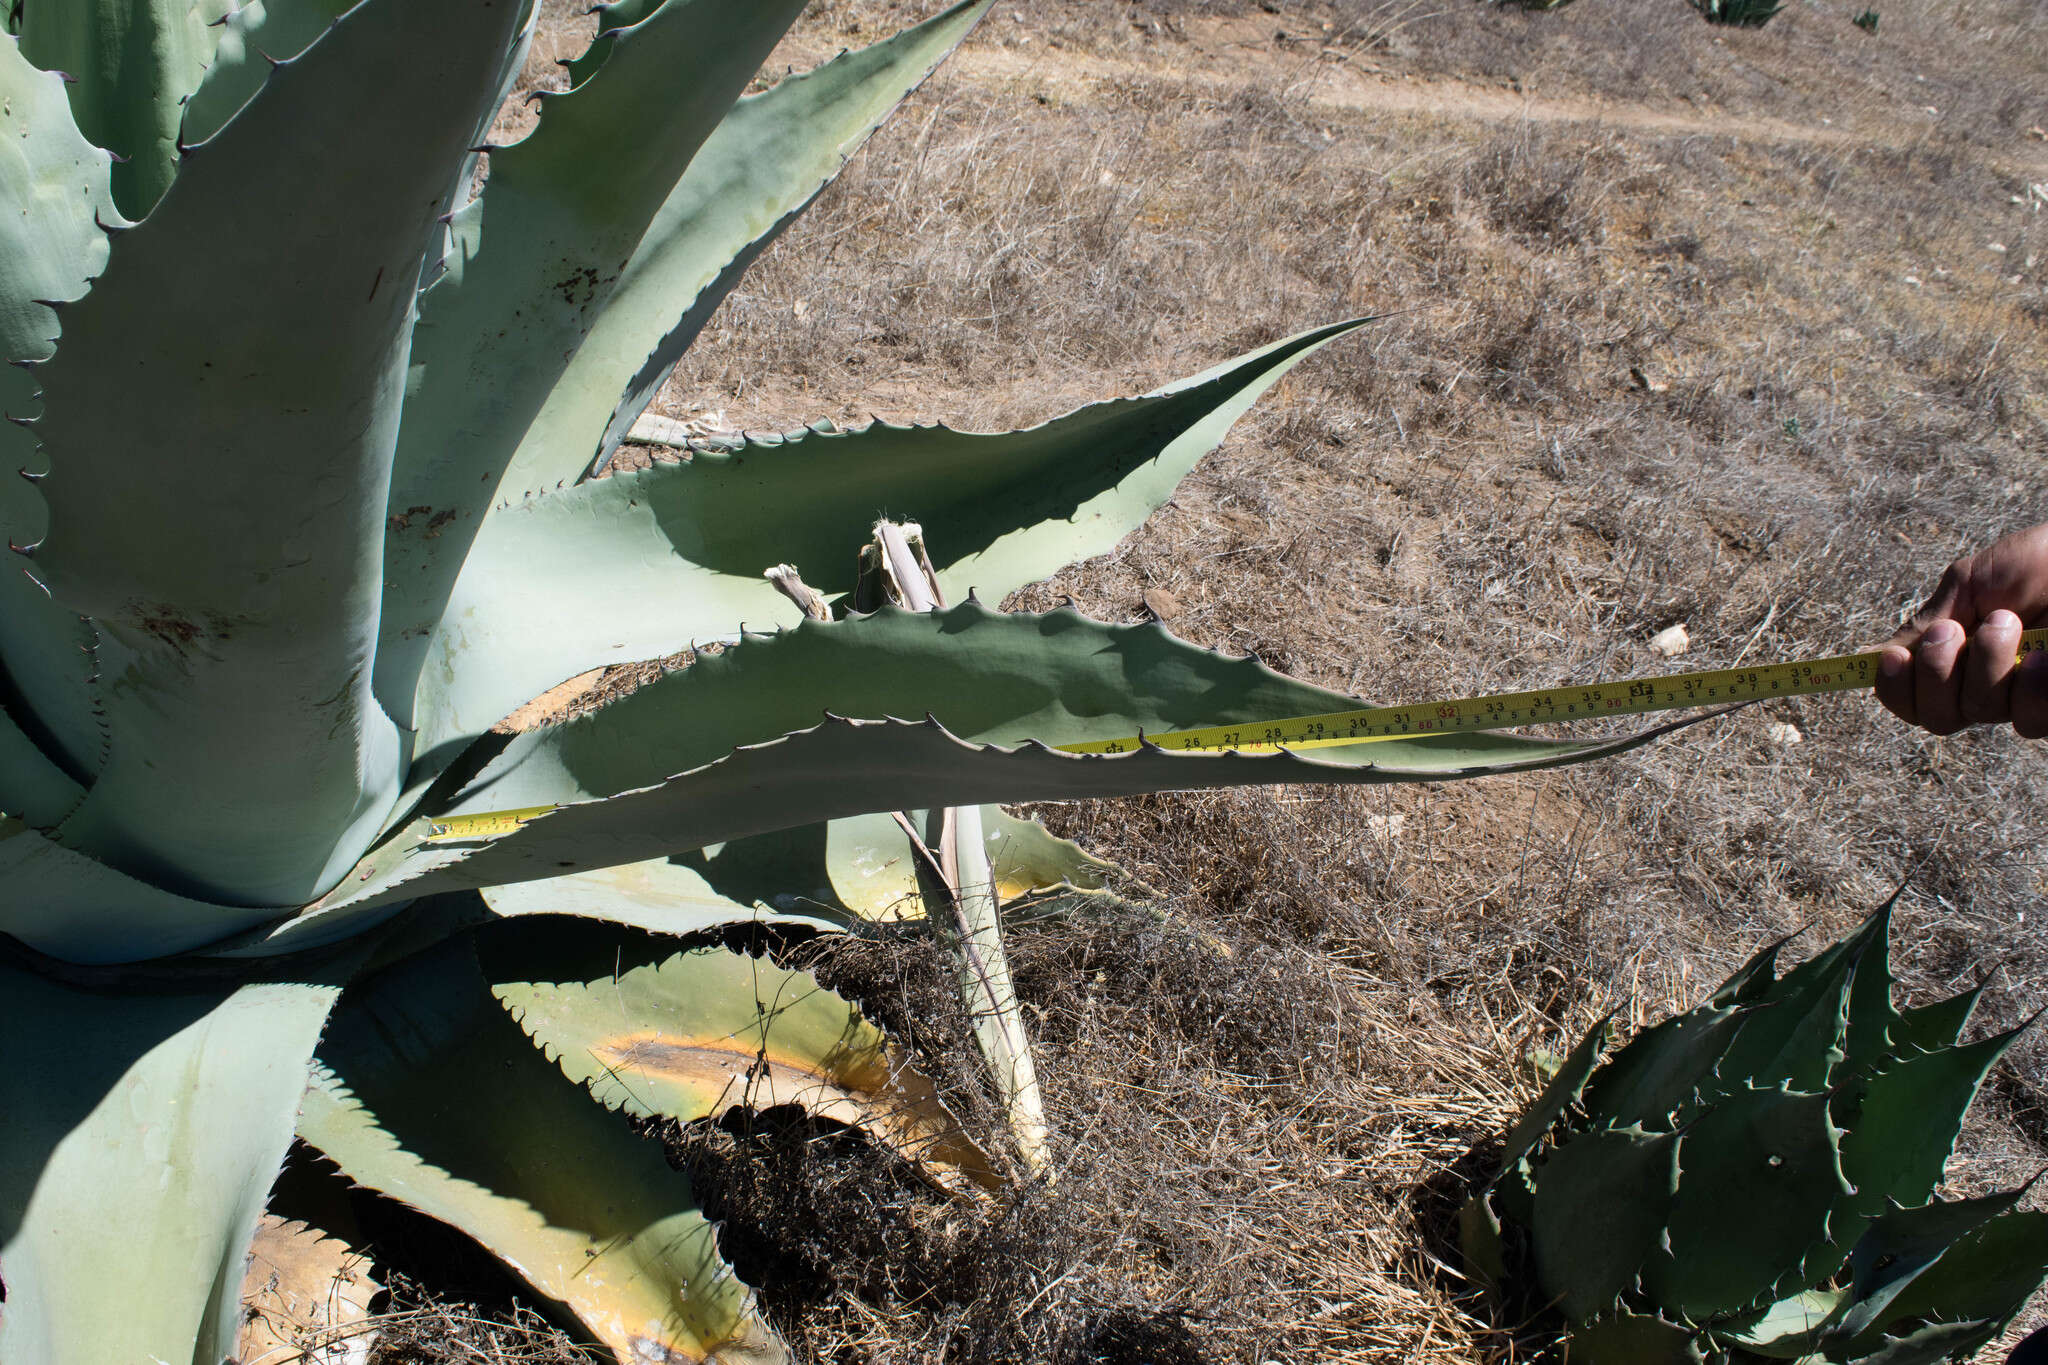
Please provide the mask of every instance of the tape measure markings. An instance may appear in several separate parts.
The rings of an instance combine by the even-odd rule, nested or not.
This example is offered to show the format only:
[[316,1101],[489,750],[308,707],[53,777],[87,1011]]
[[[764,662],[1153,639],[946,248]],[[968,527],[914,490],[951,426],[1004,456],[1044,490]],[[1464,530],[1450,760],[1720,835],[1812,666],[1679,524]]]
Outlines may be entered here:
[[557,804],[453,816],[429,822],[424,842],[452,842],[491,839],[513,832],[531,821],[560,808]]
[[[1449,733],[1474,733],[1531,725],[1853,690],[1873,686],[1878,675],[1878,650],[1809,660],[1637,679],[1612,680],[1434,702],[1368,708],[1199,728],[1051,746],[1074,754],[1114,754],[1136,750],[1142,742],[1174,751],[1266,753],[1368,743]],[[2023,633],[2018,658],[2048,648],[2048,627]]]

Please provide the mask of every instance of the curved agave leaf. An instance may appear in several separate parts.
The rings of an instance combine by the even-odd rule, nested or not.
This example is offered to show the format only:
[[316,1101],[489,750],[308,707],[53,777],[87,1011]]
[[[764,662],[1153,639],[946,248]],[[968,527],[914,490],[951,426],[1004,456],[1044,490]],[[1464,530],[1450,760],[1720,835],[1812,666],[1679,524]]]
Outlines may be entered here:
[[[854,547],[885,508],[907,508],[948,530],[938,577],[948,595],[963,599],[974,586],[994,600],[1077,559],[1107,551],[1169,497],[1181,479],[1260,395],[1302,359],[1363,323],[1350,322],[1302,333],[1146,397],[1095,404],[1026,431],[985,435],[877,423],[855,431],[806,432],[772,448],[756,445],[540,494],[496,509],[469,554],[422,681],[436,695],[419,713],[421,768],[437,773],[459,748],[534,695],[593,666],[663,655],[693,644],[734,639],[742,622],[785,620],[789,605],[763,576],[763,545],[804,568],[823,592],[851,590]],[[417,583],[425,577],[410,560],[399,560],[392,581]],[[608,585],[602,600],[587,591],[593,581]],[[388,641],[403,615],[386,622]]]
[[[1063,741],[1332,709],[1355,702],[1284,678],[1252,660],[1233,660],[1177,641],[1156,625],[1113,628],[1064,610],[1041,616],[999,614],[971,602],[931,615],[891,610],[841,623],[812,623],[705,658],[578,722],[518,736],[462,795],[455,812],[573,801],[494,843],[428,842],[429,821],[419,820],[365,858],[333,894],[290,923],[234,951],[259,953],[329,941],[392,901],[443,890],[469,889],[636,861],[765,831],[922,801],[954,806],[1293,781],[1357,783],[1437,781],[1553,766],[1624,752],[1689,721],[1606,742],[1545,741],[1497,735],[1445,736],[1317,751],[1330,757],[1174,754],[1150,746],[1117,756],[1053,753],[1036,736]],[[936,718],[921,725],[838,720],[775,739],[829,704],[881,713],[943,706],[944,719],[985,744],[963,743]]]
[[288,912],[278,910],[230,907],[192,900],[135,879],[57,843],[18,820],[0,814],[0,931],[43,953],[66,961],[91,964],[133,962],[195,949],[244,932]]
[[622,1361],[783,1362],[788,1356],[755,1311],[750,1294],[718,1253],[714,1228],[698,1212],[686,1177],[669,1169],[656,1146],[640,1139],[541,1056],[491,996],[468,944],[455,941],[383,973],[349,994],[325,1038],[298,1132],[353,1179],[462,1230],[516,1270],[533,1288],[572,1311]]
[[773,909],[729,897],[692,867],[679,862],[657,858],[541,880],[480,888],[484,899],[493,911],[504,917],[557,914],[599,920],[677,937],[701,933],[740,923],[784,924],[830,931],[848,927],[848,920],[819,903],[796,900],[786,908]]
[[[1941,1257],[1906,1283],[1862,1335],[1847,1343],[1849,1350],[1875,1355],[1883,1348],[1884,1338],[1905,1324],[1924,1320],[1983,1328],[1982,1334],[1956,1333],[1956,1339],[1977,1344],[1990,1339],[2014,1316],[2048,1276],[2048,1212],[2005,1212],[1958,1236]],[[1950,1346],[1954,1359],[1964,1358],[1959,1346]]]
[[1657,1316],[1620,1313],[1572,1327],[1569,1335],[1571,1359],[1584,1365],[1703,1365],[1695,1330]]
[[[253,1365],[364,1365],[376,1337],[370,1306],[382,1288],[368,1275],[369,1257],[314,1226],[267,1213],[259,1220],[240,1294],[241,1323],[233,1359]],[[307,1353],[294,1344],[313,1336],[337,1345]]]
[[[870,813],[733,841],[681,856],[679,861],[731,902],[883,922],[922,919],[929,915],[915,852],[893,813]],[[1103,889],[1112,865],[1049,833],[1038,822],[1008,814],[996,805],[979,808],[990,869],[999,899],[1006,902],[1063,890],[1091,892]],[[926,811],[904,812],[914,828],[925,828]]]
[[925,22],[739,100],[698,152],[636,247],[610,302],[524,439],[505,477],[507,492],[539,491],[578,480],[593,467],[601,468],[743,272],[806,208],[860,144],[960,41],[988,9],[988,0],[965,0]]
[[[40,411],[40,390],[26,362],[41,362],[53,354],[60,325],[49,301],[81,297],[107,261],[108,242],[100,223],[121,224],[109,187],[110,157],[79,133],[71,118],[60,77],[34,68],[11,38],[0,36],[0,199],[12,208],[0,217],[0,362],[0,476],[0,531],[11,546],[32,547],[44,537],[47,518],[40,498],[16,472],[34,476],[44,470],[30,426]],[[104,735],[91,705],[92,631],[75,611],[66,611],[29,575],[27,562],[10,556],[0,564],[0,704],[51,761],[77,782],[89,781],[104,758]],[[0,803],[20,813],[29,798],[12,790],[15,768],[0,768]]]
[[808,974],[714,946],[675,951],[671,944],[561,921],[529,920],[489,930],[479,937],[480,956],[493,995],[564,1073],[608,1107],[641,1117],[665,1117],[684,1122],[719,1116],[736,1105],[759,1109],[794,1103],[821,1117],[859,1127],[942,1178],[964,1177],[989,1188],[1002,1182],[985,1155],[946,1111],[930,1081],[898,1054],[882,1031]]
[[1623,1290],[1635,1283],[1646,1262],[1658,1252],[1679,1186],[1679,1137],[1630,1129],[1582,1133],[1561,1144],[1538,1168],[1531,1223],[1539,1281],[1546,1297],[1557,1301],[1568,1320],[1583,1321],[1613,1308]]
[[[610,300],[633,251],[692,159],[803,6],[804,0],[763,0],[739,6],[717,0],[667,0],[628,27],[607,29],[574,69],[579,84],[544,101],[541,120],[531,136],[494,154],[488,186],[452,223],[446,274],[422,295],[389,499],[392,533],[385,547],[387,591],[376,671],[377,695],[429,752],[444,736],[434,699],[449,680],[429,660],[433,628],[463,611],[448,600],[486,509],[499,499],[507,462],[552,388]],[[472,733],[481,733],[519,703],[584,668],[573,668],[526,692]]]
[[1702,1005],[1724,1007],[1753,1003],[1763,997],[1775,983],[1775,964],[1782,949],[1796,936],[1796,932],[1767,944],[1718,986]]
[[1871,1219],[1849,1256],[1853,1302],[1838,1328],[1844,1340],[1868,1339],[1900,1318],[1888,1311],[1901,1292],[1941,1259],[1957,1241],[2013,1208],[2029,1187],[2004,1193],[1960,1201],[1934,1201],[1917,1208],[1889,1210]]
[[[36,432],[52,470],[41,487],[52,525],[35,563],[60,603],[100,621],[110,757],[63,837],[149,880],[213,899],[262,904],[299,903],[327,889],[374,835],[397,792],[400,738],[371,695],[369,679],[383,569],[379,546],[418,261],[444,203],[450,174],[494,88],[496,54],[510,41],[518,7],[457,0],[367,0],[296,60],[278,66],[241,116],[187,156],[175,182],[147,221],[122,235],[106,271],[85,298],[64,308],[64,344],[37,372],[46,393]],[[379,98],[361,99],[364,71],[386,74]],[[248,752],[295,756],[294,763],[247,764]],[[163,538],[167,525],[189,540],[189,554]]]
[[[0,812],[18,812],[18,820],[32,828],[45,831],[61,822],[83,798],[85,789],[60,768],[27,735],[4,709],[0,708]],[[5,900],[0,898],[0,915],[5,915]]]
[[[2031,1022],[1970,1045],[1902,1056],[1847,1084],[1841,1098],[1852,1111],[1842,1143],[1842,1167],[1857,1191],[1853,1206],[1860,1220],[1878,1215],[1891,1205],[1913,1208],[1927,1202],[1939,1182],[1969,1106],[1989,1071]],[[1860,1226],[1838,1226],[1836,1237],[1845,1247],[1860,1234]]]
[[1650,1295],[1666,1311],[1696,1323],[1768,1302],[1781,1278],[1798,1270],[1810,1250],[1825,1243],[1832,1217],[1852,1193],[1843,1175],[1837,1130],[1829,1123],[1828,1095],[1752,1089],[1727,1098],[1684,1131],[1679,1156],[1681,1175],[1669,1225],[1669,1255],[1651,1258],[1644,1277]]
[[1739,1009],[1703,1006],[1665,1020],[1633,1038],[1587,1085],[1584,1104],[1593,1126],[1668,1128],[1672,1115],[1712,1078],[1716,1063],[1744,1021]]
[[1975,987],[1950,998],[1905,1010],[1894,1036],[1900,1048],[1913,1047],[1925,1052],[1954,1046],[1967,1027],[1987,985],[1987,977]]
[[[1530,1158],[1569,1106],[1578,1102],[1599,1066],[1612,1031],[1612,1013],[1599,1021],[1576,1045],[1536,1099],[1517,1119],[1506,1134],[1499,1172],[1487,1188],[1496,1191],[1503,1211],[1526,1226],[1534,1217]],[[1498,1215],[1488,1206],[1483,1218],[1498,1227]]]
[[1816,1289],[1783,1298],[1760,1312],[1712,1328],[1712,1339],[1721,1345],[1732,1345],[1767,1358],[1800,1360],[1814,1356],[1849,1300],[1850,1292],[1844,1289]]
[[179,128],[184,101],[198,88],[221,33],[220,23],[234,8],[235,0],[65,0],[25,5],[20,35],[23,53],[38,66],[69,76],[68,98],[79,130],[118,158],[111,177],[115,201],[129,218],[140,219],[152,210],[179,172]]
[[[235,1349],[244,1253],[290,1139],[313,1048],[338,989],[322,982],[280,982],[173,994],[101,993],[62,985],[0,964],[0,1214],[0,1262],[4,1262],[7,1296],[0,1318],[0,1359],[34,1365],[86,1365],[156,1361],[210,1365]],[[118,1294],[118,1309],[108,1311],[109,1287]]]
[[1793,972],[1767,991],[1756,1004],[1744,1008],[1732,1039],[1717,1060],[1715,1072],[1677,1112],[1678,1122],[1743,1089],[1788,1089],[1810,1093],[1824,1090],[1845,1055],[1843,1043],[1850,1025],[1852,996],[1863,954],[1829,952],[1823,969],[1813,973]]
[[210,139],[263,87],[273,62],[297,58],[360,0],[246,0],[215,23],[214,51],[196,88],[184,103],[177,136],[185,145],[196,145]]

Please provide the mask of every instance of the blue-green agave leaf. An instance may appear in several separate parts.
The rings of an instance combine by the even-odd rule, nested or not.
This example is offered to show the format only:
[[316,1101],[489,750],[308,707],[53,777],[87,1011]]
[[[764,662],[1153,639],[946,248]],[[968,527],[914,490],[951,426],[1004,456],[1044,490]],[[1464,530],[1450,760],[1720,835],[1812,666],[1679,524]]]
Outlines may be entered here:
[[1947,999],[1904,1010],[1894,1039],[1900,1046],[1932,1051],[1953,1046],[1967,1027],[1985,990],[1986,981],[1980,980],[1977,986]]
[[[422,294],[389,501],[388,583],[375,685],[386,706],[431,751],[444,732],[435,700],[449,680],[429,659],[435,627],[465,610],[449,600],[486,510],[504,499],[507,462],[612,296],[640,240],[689,164],[802,7],[804,0],[666,0],[628,27],[605,30],[573,73],[581,78],[569,91],[545,97],[539,124],[528,138],[493,153],[489,183],[452,223],[445,274]],[[512,706],[582,668],[572,668],[512,702]],[[471,734],[497,723],[510,705]]]
[[1692,1328],[1657,1316],[1622,1312],[1569,1327],[1570,1359],[1580,1365],[1703,1365],[1698,1333]]
[[1958,1201],[1933,1201],[1916,1208],[1889,1210],[1871,1219],[1849,1256],[1853,1301],[1838,1330],[1844,1339],[1864,1337],[1872,1331],[1882,1331],[1899,1316],[1888,1311],[1901,1292],[1941,1259],[1957,1241],[2013,1208],[2028,1189],[2024,1187],[2005,1193]]
[[[1113,627],[1062,610],[1041,616],[999,614],[971,602],[930,615],[895,610],[837,623],[812,622],[702,658],[585,719],[516,737],[454,801],[450,814],[569,802],[493,843],[427,842],[429,819],[417,820],[370,854],[337,892],[250,951],[268,951],[346,931],[354,915],[412,895],[506,883],[663,856],[751,834],[916,803],[962,805],[1293,781],[1367,783],[1449,780],[1575,762],[1626,751],[1675,726],[1590,744],[1488,736],[1447,736],[1316,751],[1323,757],[1171,754],[1149,745],[1131,754],[1088,757],[1052,752],[1043,744],[1348,707],[1349,699],[1177,641],[1157,625]],[[832,719],[803,728],[829,706],[869,716],[932,711],[926,723]]]
[[[53,355],[60,325],[51,301],[76,300],[105,266],[109,248],[103,224],[120,225],[109,186],[110,156],[83,137],[72,121],[61,78],[32,66],[13,39],[0,35],[0,198],[11,210],[0,216],[0,476],[0,532],[11,547],[31,548],[43,539],[48,522],[42,501],[25,478],[45,472],[31,425],[41,412],[40,387],[30,366]],[[0,704],[50,761],[77,782],[88,782],[104,759],[104,736],[92,704],[92,631],[78,613],[58,606],[30,573],[30,560],[10,552],[0,557]],[[30,797],[12,789],[17,779],[9,769],[0,769],[0,806],[22,814]]]
[[1752,1003],[1769,991],[1775,980],[1775,965],[1779,954],[1796,933],[1771,942],[1754,954],[1744,965],[1722,982],[1702,1005],[1726,1007]]
[[[765,545],[824,593],[851,590],[854,554],[881,513],[903,510],[944,531],[930,538],[941,585],[957,600],[974,587],[992,602],[1078,558],[1106,552],[1147,517],[1256,399],[1300,360],[1361,324],[1345,323],[1300,334],[1146,397],[1096,404],[1022,432],[982,435],[878,424],[854,431],[810,431],[778,445],[710,455],[535,495],[495,510],[472,549],[421,677],[420,775],[435,773],[465,744],[536,694],[595,666],[663,655],[699,643],[735,639],[743,622],[765,625],[787,619],[793,608],[763,577]],[[398,583],[419,577],[410,565],[393,570]]]
[[2000,1331],[2048,1278],[2048,1212],[2001,1212],[1957,1236],[1947,1250],[1903,1285],[1862,1334],[1848,1341],[1846,1354],[1868,1352],[1867,1359],[1880,1359],[1883,1337],[1898,1334],[1902,1323],[1988,1324],[1983,1341]]
[[1533,1190],[1529,1160],[1566,1110],[1580,1100],[1589,1080],[1598,1069],[1612,1030],[1612,1014],[1599,1021],[1578,1043],[1532,1104],[1516,1120],[1506,1133],[1500,1165],[1494,1181],[1501,1211],[1526,1226],[1533,1219]]
[[1504,1224],[1494,1205],[1495,1193],[1491,1186],[1482,1188],[1470,1197],[1460,1210],[1458,1226],[1459,1249],[1466,1273],[1475,1284],[1491,1293],[1498,1293],[1508,1281]]
[[1832,1357],[1858,1365],[1938,1365],[1942,1362],[1969,1360],[1980,1347],[1998,1335],[2003,1327],[1996,1321],[1972,1320],[1957,1322],[1934,1322],[1912,1330],[1898,1338],[1884,1338],[1860,1353]]
[[1559,1145],[1537,1166],[1531,1226],[1538,1281],[1546,1298],[1556,1301],[1568,1320],[1579,1322],[1613,1309],[1623,1290],[1635,1283],[1647,1260],[1659,1250],[1679,1184],[1679,1136],[1628,1129],[1582,1132]]
[[273,62],[297,58],[360,0],[245,0],[215,23],[214,50],[197,86],[183,106],[178,138],[191,146],[208,140],[264,86]]
[[1938,1184],[1970,1104],[1986,1075],[2028,1025],[1968,1045],[1901,1056],[1862,1076],[1849,1080],[1840,1092],[1839,1102],[1847,1112],[1842,1150],[1842,1167],[1857,1193],[1853,1205],[1860,1225],[1838,1227],[1837,1236],[1845,1245],[1861,1234],[1860,1221],[1880,1215],[1889,1206],[1913,1208],[1926,1203]]
[[1713,1077],[1703,1083],[1695,1097],[1678,1110],[1679,1121],[1739,1090],[1788,1088],[1808,1093],[1825,1090],[1836,1067],[1844,1058],[1843,1040],[1849,1024],[1852,991],[1861,956],[1852,954],[1829,955],[1825,970],[1810,974],[1792,974],[1741,1012],[1741,1023],[1716,1064]]
[[69,102],[78,127],[93,143],[118,157],[112,176],[114,199],[126,217],[139,220],[153,209],[181,169],[179,132],[183,103],[199,86],[235,0],[48,0],[24,6],[20,38],[23,53],[39,67],[67,75]]
[[1583,1105],[1593,1126],[1662,1128],[1670,1126],[1672,1115],[1712,1078],[1714,1066],[1740,1027],[1745,1013],[1740,1009],[1703,1006],[1665,1020],[1638,1034],[1596,1073],[1586,1087]]
[[699,1213],[687,1179],[541,1054],[492,998],[468,941],[457,940],[386,971],[352,990],[328,1029],[298,1132],[354,1180],[455,1227],[501,1258],[540,1293],[571,1311],[623,1361],[782,1362],[788,1356],[755,1310],[750,1293],[718,1253],[714,1227]]
[[[63,345],[39,370],[45,408],[34,430],[51,469],[41,487],[51,527],[34,563],[61,605],[97,619],[110,756],[62,837],[148,880],[209,899],[249,904],[301,903],[327,889],[376,834],[398,789],[401,737],[371,696],[388,469],[398,419],[417,265],[450,189],[449,178],[494,87],[497,53],[511,40],[518,7],[457,0],[367,0],[295,60],[276,66],[262,90],[213,140],[189,150],[175,182],[147,221],[121,235],[105,272],[85,298],[63,310]],[[386,81],[377,99],[361,97],[367,71]],[[295,762],[249,764],[249,753],[294,756]]]
[[0,1254],[8,1293],[0,1319],[0,1359],[21,1365],[108,1365],[113,1361],[213,1365],[235,1349],[245,1252],[293,1130],[313,1048],[338,988],[321,981],[265,983],[179,993],[99,992],[61,984],[0,964]]
[[282,910],[224,906],[190,899],[136,879],[60,844],[17,819],[0,815],[0,931],[47,955],[75,963],[98,964],[139,961],[195,949],[247,931],[286,913]]
[[983,16],[990,0],[965,0],[929,20],[739,101],[700,149],[629,259],[615,293],[524,439],[505,480],[508,492],[546,490],[604,464],[745,270],[804,210],[862,142]]
[[1664,1311],[1698,1323],[1770,1303],[1781,1280],[1798,1271],[1810,1251],[1827,1240],[1831,1215],[1845,1203],[1851,1189],[1843,1177],[1837,1130],[1829,1123],[1828,1095],[1754,1089],[1731,1095],[1684,1130],[1679,1154],[1680,1178],[1669,1227],[1669,1255],[1652,1256],[1644,1278],[1652,1300]]

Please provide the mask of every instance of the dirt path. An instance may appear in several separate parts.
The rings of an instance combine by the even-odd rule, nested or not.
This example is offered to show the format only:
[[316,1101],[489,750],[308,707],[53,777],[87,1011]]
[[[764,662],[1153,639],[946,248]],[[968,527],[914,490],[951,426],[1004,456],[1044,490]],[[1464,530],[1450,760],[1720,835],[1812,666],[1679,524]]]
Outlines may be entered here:
[[[1513,87],[1417,76],[1323,43],[1319,35],[1290,32],[1270,20],[1229,17],[1185,20],[1180,41],[1160,48],[1157,62],[1054,47],[1024,34],[1002,34],[967,45],[950,60],[955,76],[991,84],[1038,84],[1055,89],[1137,79],[1171,79],[1222,97],[1255,83],[1303,100],[1308,107],[1343,114],[1365,111],[1492,124],[1592,122],[1662,136],[1732,137],[1751,142],[1848,146],[1897,143],[1933,126],[1935,118],[1917,109],[1865,129],[1856,107],[1845,104],[1842,124],[1815,124],[1765,116],[1732,114],[1714,107],[1539,94]],[[2022,146],[1991,158],[2030,180],[2048,177],[2048,143],[2037,154]]]

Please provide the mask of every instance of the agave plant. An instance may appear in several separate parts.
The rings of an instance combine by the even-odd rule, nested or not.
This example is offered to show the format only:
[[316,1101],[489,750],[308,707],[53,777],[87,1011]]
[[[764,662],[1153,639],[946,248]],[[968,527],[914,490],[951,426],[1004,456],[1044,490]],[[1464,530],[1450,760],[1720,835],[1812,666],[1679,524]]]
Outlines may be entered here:
[[2048,1213],[2016,1209],[2027,1188],[1965,1200],[1935,1197],[1967,1108],[1985,1077],[2025,1027],[1959,1044],[1982,989],[1901,1011],[1894,1006],[1888,956],[1889,902],[1857,931],[1779,977],[1774,966],[1785,941],[1769,945],[1696,1008],[1652,1027],[1608,1057],[1609,1021],[1589,1032],[1509,1131],[1498,1174],[1466,1203],[1459,1225],[1467,1270],[1496,1293],[1529,1305],[1554,1305],[1567,1323],[1570,1360],[1606,1365],[1790,1360],[1893,1365],[1966,1359],[2000,1332],[2048,1276]]
[[[677,938],[746,919],[837,930],[890,880],[873,820],[991,803],[1259,783],[1435,780],[1576,761],[1633,744],[1438,737],[1304,757],[1061,754],[1047,744],[1331,709],[1354,702],[1143,628],[982,605],[1117,542],[1287,369],[1357,324],[1308,331],[1158,391],[1003,435],[883,424],[748,438],[641,471],[596,477],[713,309],[863,138],[981,16],[977,0],[756,93],[745,93],[803,0],[625,0],[600,11],[600,32],[523,141],[478,155],[534,31],[528,0],[26,0],[0,40],[0,454],[27,477],[0,488],[15,569],[0,579],[0,1357],[9,1365],[217,1362],[233,1350],[243,1252],[295,1133],[357,1181],[446,1221],[494,1252],[623,1361],[777,1359],[782,1354],[678,1176],[611,1111],[689,1120],[742,1103],[801,1102],[864,1126],[955,1188],[998,1178],[874,1027],[803,975]],[[792,561],[828,596],[854,588],[854,551],[880,512],[906,509],[934,531],[932,576],[955,606],[803,619],[762,570]],[[500,720],[567,677],[697,646],[695,662],[579,719],[512,736]],[[960,878],[1037,887],[1087,871],[1079,852],[991,809]]]
[[1695,8],[1711,23],[1753,28],[1762,27],[1784,7],[1778,0],[1691,0]]

